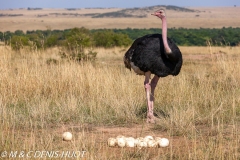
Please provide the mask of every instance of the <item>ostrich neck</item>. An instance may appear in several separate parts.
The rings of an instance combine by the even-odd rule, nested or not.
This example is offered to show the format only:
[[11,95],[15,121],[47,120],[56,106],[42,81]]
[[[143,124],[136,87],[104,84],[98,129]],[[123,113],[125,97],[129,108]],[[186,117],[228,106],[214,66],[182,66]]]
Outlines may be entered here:
[[168,44],[167,37],[167,22],[165,17],[163,17],[162,20],[162,37],[165,50],[166,53],[171,53],[172,52]]

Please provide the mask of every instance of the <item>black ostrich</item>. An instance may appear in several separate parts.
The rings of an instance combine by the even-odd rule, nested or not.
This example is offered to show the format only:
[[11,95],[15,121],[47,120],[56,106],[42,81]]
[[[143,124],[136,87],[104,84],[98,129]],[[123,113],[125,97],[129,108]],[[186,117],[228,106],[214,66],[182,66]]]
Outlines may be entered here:
[[[179,49],[173,41],[167,37],[167,25],[166,18],[164,10],[160,10],[151,15],[159,17],[162,21],[162,34],[154,34],[146,35],[135,40],[133,44],[125,54],[124,59],[124,63],[126,67],[131,70],[132,67],[136,74],[141,75],[145,75],[144,87],[146,92],[148,109],[147,114],[147,123],[155,123],[155,118],[153,113],[154,103],[154,91],[158,81],[160,77],[165,77],[169,75],[173,75],[174,76],[178,75],[181,69],[182,63],[182,55]],[[150,83],[151,74],[155,74]]]

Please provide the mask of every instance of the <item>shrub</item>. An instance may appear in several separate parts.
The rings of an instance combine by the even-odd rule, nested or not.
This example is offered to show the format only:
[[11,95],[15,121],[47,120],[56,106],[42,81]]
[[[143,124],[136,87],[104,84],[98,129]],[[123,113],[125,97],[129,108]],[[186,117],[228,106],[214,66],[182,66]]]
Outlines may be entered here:
[[132,42],[132,40],[125,34],[120,33],[116,33],[111,30],[107,30],[105,31],[98,31],[94,33],[93,38],[94,36],[95,45],[98,47],[104,47],[108,48],[118,46],[129,46]]
[[87,48],[93,45],[93,42],[91,38],[89,30],[88,30],[84,28],[74,28],[67,34],[65,43],[64,47],[64,51],[60,52],[62,58],[67,58],[71,60],[81,61],[84,60],[95,60],[97,53],[91,50],[87,52],[86,53],[85,48]]
[[58,41],[58,37],[55,35],[50,35],[50,36],[46,38],[46,40],[44,44],[45,47],[52,47],[56,45],[57,45]]
[[24,47],[22,46],[28,46],[29,42],[28,44],[29,39],[27,37],[23,36],[18,36],[14,35],[11,39],[10,42],[12,49],[16,50],[20,50],[20,49]]

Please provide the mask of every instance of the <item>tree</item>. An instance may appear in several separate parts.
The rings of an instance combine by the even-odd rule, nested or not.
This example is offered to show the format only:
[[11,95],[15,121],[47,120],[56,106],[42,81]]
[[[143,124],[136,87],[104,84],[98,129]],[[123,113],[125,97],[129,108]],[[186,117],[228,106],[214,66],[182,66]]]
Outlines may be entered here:
[[57,35],[51,35],[47,37],[45,42],[44,45],[46,47],[52,47],[56,45],[57,45],[58,41],[58,39]]
[[97,53],[90,50],[87,53],[85,49],[93,45],[93,42],[91,38],[89,30],[88,30],[84,28],[75,28],[71,30],[70,31],[66,36],[65,47],[66,50],[65,51],[60,54],[62,54],[62,58],[67,58],[72,59],[77,61],[88,60],[95,60]]
[[21,30],[16,30],[14,33],[14,35],[23,36],[25,35],[23,31]]
[[11,38],[10,44],[11,42],[11,47],[15,50],[19,50],[25,46],[29,45],[28,44],[29,39],[27,37],[15,35]]
[[104,31],[98,31],[94,33],[93,38],[94,36],[95,45],[98,47],[106,47],[106,48],[118,46],[127,46],[131,44],[132,42],[132,41],[126,34],[120,33],[116,33],[111,30],[108,30]]

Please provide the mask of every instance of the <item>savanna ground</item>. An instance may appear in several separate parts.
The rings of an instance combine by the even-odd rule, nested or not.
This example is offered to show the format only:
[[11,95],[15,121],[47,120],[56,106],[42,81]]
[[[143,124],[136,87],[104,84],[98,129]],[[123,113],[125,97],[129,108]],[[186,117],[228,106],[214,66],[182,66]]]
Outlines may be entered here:
[[[156,8],[155,10],[141,10],[137,9],[130,14],[134,15],[145,14],[148,16],[144,18],[92,18],[89,16],[83,16],[89,14],[99,13],[116,12],[122,10],[121,8],[111,8],[109,9],[82,9],[74,10],[70,11],[65,9],[54,9],[32,10],[22,9],[4,10],[0,10],[0,14],[7,15],[21,14],[24,16],[4,16],[0,17],[0,31],[14,31],[18,30],[27,31],[36,30],[57,29],[61,30],[66,29],[77,27],[84,27],[90,29],[106,28],[110,29],[119,28],[117,29],[134,28],[158,28],[162,26],[156,17],[149,15],[160,8]],[[240,7],[217,7],[213,8],[209,7],[199,8],[193,8],[189,8],[195,10],[195,12],[184,12],[172,10],[166,10],[168,21],[168,27],[171,28],[175,27],[176,28],[182,27],[183,28],[211,28],[234,27],[240,27],[240,20],[239,16],[240,12]],[[78,16],[73,15],[78,13]]]
[[[155,110],[160,121],[155,124],[145,124],[146,108],[146,99],[143,85],[144,77],[136,75],[125,68],[121,59],[127,48],[115,48],[109,49],[97,48],[98,58],[96,62],[86,62],[82,63],[60,59],[59,48],[31,51],[24,49],[18,52],[12,51],[8,46],[0,46],[0,67],[1,71],[0,78],[0,109],[0,152],[23,151],[27,152],[32,151],[86,151],[83,158],[78,159],[198,159],[240,159],[240,141],[239,127],[240,119],[240,73],[239,69],[240,47],[179,47],[183,53],[184,62],[181,73],[175,77],[169,76],[160,80],[155,93],[156,102]],[[107,146],[107,139],[119,135],[137,137],[149,135],[164,137],[170,139],[170,146],[166,148],[154,148],[132,149],[115,147],[111,148]],[[73,138],[71,142],[62,141],[62,134],[65,130],[73,133]],[[36,159],[45,159],[46,155],[41,158],[36,156]]]

